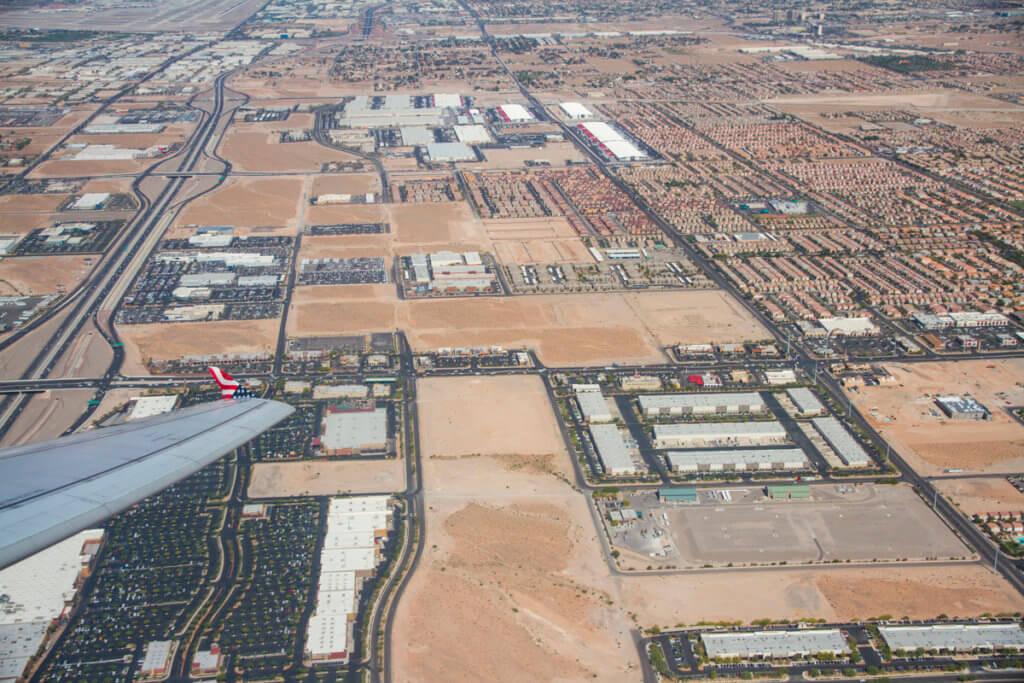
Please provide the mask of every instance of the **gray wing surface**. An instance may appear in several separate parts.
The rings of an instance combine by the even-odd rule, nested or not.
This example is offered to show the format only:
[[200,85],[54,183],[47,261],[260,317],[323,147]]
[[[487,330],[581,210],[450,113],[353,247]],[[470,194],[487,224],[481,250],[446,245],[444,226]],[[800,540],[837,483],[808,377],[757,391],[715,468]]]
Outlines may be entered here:
[[197,471],[262,433],[294,412],[293,406],[260,398],[237,401],[229,400],[202,404],[161,415],[47,441],[0,450],[0,568],[5,567],[78,532],[91,527]]

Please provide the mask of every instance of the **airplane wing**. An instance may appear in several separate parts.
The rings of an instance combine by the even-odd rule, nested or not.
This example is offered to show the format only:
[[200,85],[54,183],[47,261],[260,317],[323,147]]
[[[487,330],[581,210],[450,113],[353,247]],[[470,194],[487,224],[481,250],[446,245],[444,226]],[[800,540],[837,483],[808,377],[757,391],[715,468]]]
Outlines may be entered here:
[[263,398],[206,403],[153,417],[37,443],[0,450],[0,569],[98,523],[197,471],[262,433],[294,412],[293,406]]

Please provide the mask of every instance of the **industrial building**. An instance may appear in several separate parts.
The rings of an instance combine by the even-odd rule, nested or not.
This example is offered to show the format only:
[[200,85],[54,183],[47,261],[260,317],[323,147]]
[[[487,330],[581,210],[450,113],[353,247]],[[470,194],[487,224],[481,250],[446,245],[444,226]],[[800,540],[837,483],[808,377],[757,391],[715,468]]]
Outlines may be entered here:
[[578,102],[565,102],[558,105],[568,119],[582,120],[595,117],[595,114],[585,106]]
[[448,251],[439,251],[429,254],[414,254],[407,258],[405,280],[421,294],[433,291],[444,293],[479,292],[493,292],[497,284],[495,277],[478,252],[469,252],[459,253]]
[[971,419],[980,420],[987,419],[990,415],[986,407],[972,397],[967,397],[956,395],[946,395],[936,397],[936,403],[947,416],[953,419]]
[[577,129],[593,144],[619,161],[633,161],[649,159],[649,156],[606,122],[596,121],[578,124]]
[[389,495],[332,498],[329,503],[325,541],[321,553],[316,605],[307,627],[306,650],[314,664],[347,662],[350,652],[351,624],[355,620],[364,578],[373,574],[381,559],[378,549],[386,538],[390,526],[391,508]]
[[724,393],[665,394],[643,395],[638,397],[641,409],[646,417],[694,415],[698,416],[722,414],[726,415],[749,414],[762,414],[767,409],[759,393],[751,392]]
[[820,417],[812,420],[813,425],[845,464],[850,467],[865,467],[869,465],[871,460],[868,454],[861,445],[835,417]]
[[433,130],[424,126],[401,126],[400,131],[403,144],[407,146],[415,146],[426,145],[435,142]]
[[519,104],[504,104],[494,108],[501,120],[510,123],[527,123],[535,120],[533,114],[525,107]]
[[820,415],[825,412],[825,408],[814,393],[809,389],[804,387],[790,388],[786,392],[800,415]]
[[755,422],[686,423],[654,425],[654,448],[664,449],[671,448],[692,448],[706,446],[729,446],[762,445],[786,442],[787,434],[782,425],[776,421]]
[[226,286],[233,285],[236,277],[234,273],[230,272],[208,272],[204,273],[185,274],[180,276],[179,285],[183,287]]
[[110,198],[110,193],[85,193],[71,204],[69,208],[73,210],[99,210]]
[[331,405],[323,422],[323,428],[320,442],[324,455],[351,455],[371,451],[385,450],[387,443],[387,408],[377,408],[340,409]]
[[179,396],[175,394],[162,396],[151,396],[137,397],[133,398],[131,407],[126,418],[127,421],[142,419],[170,412],[175,409]]
[[51,625],[68,611],[76,595],[82,577],[103,538],[103,529],[80,532],[0,571],[0,595],[4,595],[3,608],[0,612],[0,680],[20,679],[29,662],[38,652]]
[[458,125],[454,126],[454,132],[459,142],[469,145],[487,144],[493,142],[493,138],[490,133],[483,125],[475,124],[469,124],[465,125]]
[[617,426],[610,424],[590,425],[590,432],[596,449],[606,474],[613,476],[635,475],[637,471],[636,466]]
[[609,408],[607,400],[598,386],[597,390],[577,391],[575,398],[585,422],[593,424],[612,422],[613,416]]
[[425,146],[428,160],[432,162],[446,162],[477,161],[477,156],[473,149],[468,145],[462,142],[432,142]]
[[345,104],[344,110],[339,116],[340,121],[347,125],[358,128],[382,128],[407,125],[419,125],[435,127],[443,124],[447,107],[442,106],[428,107],[415,107],[410,95],[391,94],[381,97],[357,96],[351,101]]
[[777,448],[775,449],[744,449],[671,451],[666,456],[669,467],[672,471],[680,473],[791,470],[805,469],[809,467],[808,459],[800,448]]
[[658,489],[658,497],[661,502],[666,503],[696,503],[698,499],[697,496],[697,489],[693,487],[663,487]]
[[751,657],[784,658],[810,655],[820,653],[840,654],[849,652],[849,646],[839,629],[801,629],[746,632],[714,633],[702,633],[701,638],[710,659],[736,657],[747,658]]
[[810,498],[810,486],[805,484],[782,484],[778,485],[769,485],[764,488],[768,497],[774,500],[805,500]]
[[936,625],[879,627],[879,631],[888,646],[893,650],[913,651],[919,648],[929,651],[945,650],[950,651],[964,651],[1006,649],[1019,650],[1024,649],[1024,631],[1018,623],[1005,624],[944,624]]

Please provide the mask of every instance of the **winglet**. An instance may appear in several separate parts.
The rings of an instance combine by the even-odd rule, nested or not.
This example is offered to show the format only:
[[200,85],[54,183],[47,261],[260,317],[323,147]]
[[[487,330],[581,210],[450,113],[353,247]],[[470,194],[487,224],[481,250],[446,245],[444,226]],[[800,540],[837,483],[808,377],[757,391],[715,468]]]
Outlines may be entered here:
[[207,368],[222,391],[222,400],[233,399],[240,386],[239,382],[233,379],[217,366],[211,366]]

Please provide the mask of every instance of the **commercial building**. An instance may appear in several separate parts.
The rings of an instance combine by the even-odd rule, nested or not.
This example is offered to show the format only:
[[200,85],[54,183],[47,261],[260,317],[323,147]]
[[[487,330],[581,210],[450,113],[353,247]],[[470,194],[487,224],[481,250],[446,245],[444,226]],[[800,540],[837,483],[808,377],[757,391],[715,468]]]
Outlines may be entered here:
[[697,490],[693,487],[663,487],[658,489],[658,497],[660,501],[667,503],[697,503]]
[[572,119],[581,120],[595,117],[595,114],[585,106],[578,102],[564,102],[559,105],[561,109],[567,118]]
[[345,398],[361,399],[367,397],[369,393],[369,388],[363,384],[338,384],[336,385],[318,385],[314,387],[312,395],[315,400]]
[[4,235],[0,237],[0,256],[6,255],[12,251],[20,239],[20,235]]
[[693,415],[699,416],[712,415],[762,414],[766,409],[763,400],[757,392],[739,392],[733,393],[723,392],[721,393],[702,393],[642,395],[638,397],[643,414],[649,417]]
[[611,422],[613,418],[606,399],[599,389],[596,391],[585,391],[577,392],[575,398],[583,417],[586,422],[593,424]]
[[879,329],[869,318],[863,317],[827,317],[818,319],[818,324],[829,334],[835,334],[849,336],[873,335],[878,333]]
[[838,629],[801,629],[791,630],[720,633],[701,633],[701,639],[710,658],[748,657],[785,658],[821,653],[839,654],[848,652],[849,646]]
[[146,645],[144,658],[140,668],[140,673],[143,677],[154,678],[161,677],[165,675],[170,662],[174,641],[168,640],[162,640],[160,641],[151,641]]
[[965,311],[940,314],[936,315],[921,313],[915,313],[910,317],[922,328],[930,331],[954,328],[995,327],[1008,326],[1012,323],[1005,315],[994,311],[984,312]]
[[1004,649],[1019,650],[1024,649],[1024,631],[1018,623],[1010,624],[963,624],[879,627],[879,631],[888,646],[893,650],[913,651],[919,648],[932,651],[944,650],[951,651],[966,651]]
[[470,146],[462,142],[433,142],[426,145],[426,151],[428,159],[433,162],[446,162],[477,161],[477,155]]
[[596,449],[606,474],[613,476],[622,476],[635,474],[637,470],[636,466],[617,426],[610,424],[590,425],[590,432]]
[[936,403],[948,417],[955,419],[973,419],[977,420],[988,419],[990,414],[986,407],[972,397],[965,397],[957,395],[946,395],[936,397]]
[[765,380],[768,385],[773,386],[783,386],[789,384],[795,383],[797,379],[795,371],[791,369],[782,369],[778,370],[768,370],[764,371]]
[[323,431],[320,441],[324,455],[345,455],[358,454],[363,452],[384,450],[387,445],[387,408],[379,408],[341,409],[330,406],[323,422]]
[[865,467],[869,465],[871,460],[868,454],[861,445],[849,432],[843,424],[833,417],[820,417],[812,420],[813,425],[845,464],[850,467]]
[[128,421],[147,418],[170,412],[176,407],[178,399],[178,395],[136,397],[132,399],[132,405],[126,418]]
[[809,463],[803,451],[798,448],[777,448],[775,449],[745,449],[670,451],[666,456],[670,470],[681,473],[793,470],[809,468]]
[[814,393],[810,389],[803,387],[787,389],[787,394],[795,406],[799,414],[804,415],[819,415],[825,412],[825,408]]
[[179,285],[183,287],[228,286],[234,284],[236,276],[233,272],[210,272],[204,273],[185,274],[179,277]]
[[689,423],[654,425],[654,446],[659,449],[674,448],[692,448],[706,446],[736,446],[784,443],[788,435],[782,425],[774,420],[762,422],[751,422]]
[[775,500],[802,499],[810,499],[810,486],[805,484],[783,484],[781,485],[770,485],[766,486],[766,492],[769,497]]
[[627,392],[636,391],[656,391],[662,389],[662,383],[659,377],[651,375],[630,375],[621,377],[620,382],[622,389]]

